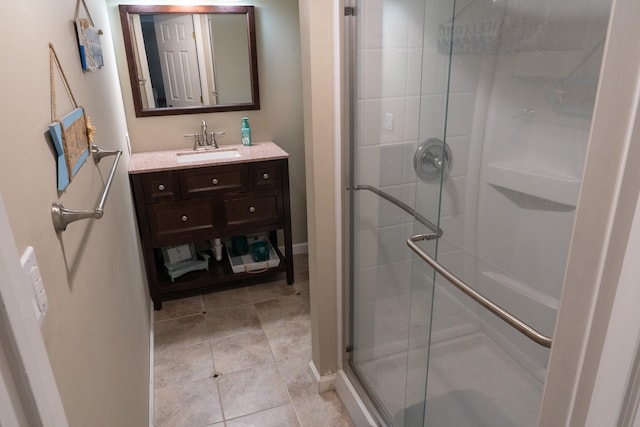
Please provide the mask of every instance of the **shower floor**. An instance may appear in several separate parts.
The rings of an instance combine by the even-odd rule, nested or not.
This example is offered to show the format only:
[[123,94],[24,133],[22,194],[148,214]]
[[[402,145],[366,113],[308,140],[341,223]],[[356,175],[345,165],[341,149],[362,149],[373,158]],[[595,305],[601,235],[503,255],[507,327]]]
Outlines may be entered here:
[[[443,427],[527,427],[536,426],[543,384],[523,368],[481,331],[471,334],[449,339],[432,345],[428,361],[429,365],[428,388],[426,392],[427,406],[426,426]],[[426,348],[417,348],[368,361],[359,365],[359,370],[371,389],[384,404],[395,425],[420,427],[425,395],[424,381],[427,364],[427,352]]]

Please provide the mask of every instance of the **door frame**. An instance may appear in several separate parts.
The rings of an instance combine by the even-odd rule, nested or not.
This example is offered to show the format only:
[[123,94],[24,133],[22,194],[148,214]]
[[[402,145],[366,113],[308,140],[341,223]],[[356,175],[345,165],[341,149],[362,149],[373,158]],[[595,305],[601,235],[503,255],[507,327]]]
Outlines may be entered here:
[[145,48],[141,22],[139,14],[132,14],[130,17],[133,30],[134,44],[136,51],[136,60],[137,62],[139,57],[139,62],[137,65],[139,68],[140,75],[138,76],[143,82],[144,92],[142,95],[147,102],[147,106],[142,108],[157,108],[155,101],[148,63],[148,60]]
[[[621,333],[629,340],[635,340],[632,329],[608,331],[609,320],[614,313],[614,300],[617,288],[629,285],[620,281],[623,263],[640,188],[640,136],[638,130],[638,98],[640,94],[640,50],[636,43],[640,36],[636,21],[640,13],[640,4],[635,0],[613,0],[582,185],[577,207],[576,216],[554,336],[541,410],[540,425],[569,426],[586,426],[588,416],[607,336],[613,333]],[[622,402],[609,402],[620,407]]]
[[[210,105],[208,82],[207,81],[206,63],[207,63],[204,53],[205,51],[204,47],[203,28],[200,18],[197,14],[192,15],[194,26],[194,39],[196,47],[196,54],[198,65],[199,80],[200,84],[201,100],[201,105]],[[207,24],[206,29],[208,33],[209,29]]]
[[[2,402],[1,408],[3,413],[8,406],[12,406],[11,411],[14,415],[21,410],[20,406],[27,410],[35,410],[35,414],[29,413],[43,426],[68,427],[68,423],[37,319],[31,305],[30,289],[26,285],[4,203],[0,192],[0,233],[3,237],[0,241],[0,277],[6,278],[0,281],[0,315],[6,316],[7,331],[2,331],[14,339],[4,344],[3,350],[14,353],[19,360],[13,363],[9,362],[8,370],[0,373],[2,378],[0,390],[4,393],[7,388],[8,379],[11,375],[20,389],[17,395],[11,396],[19,402]],[[8,426],[14,425],[2,416],[0,420]]]

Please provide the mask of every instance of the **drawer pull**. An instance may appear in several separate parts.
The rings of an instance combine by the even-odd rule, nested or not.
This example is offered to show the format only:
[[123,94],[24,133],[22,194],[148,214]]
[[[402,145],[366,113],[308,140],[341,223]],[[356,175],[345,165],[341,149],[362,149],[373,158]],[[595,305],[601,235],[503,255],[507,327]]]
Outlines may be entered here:
[[214,178],[213,180],[212,178],[212,183],[213,185],[217,185],[219,183],[218,179]]
[[250,214],[251,213],[254,213],[256,211],[255,207],[251,206],[249,209]]
[[262,177],[264,180],[268,180],[269,179],[269,175],[268,173],[264,173],[262,176]]
[[165,186],[162,184],[161,183],[158,187],[158,188],[160,191],[164,191],[165,190]]
[[189,218],[185,215],[184,214],[181,218],[182,222],[186,222],[188,219]]

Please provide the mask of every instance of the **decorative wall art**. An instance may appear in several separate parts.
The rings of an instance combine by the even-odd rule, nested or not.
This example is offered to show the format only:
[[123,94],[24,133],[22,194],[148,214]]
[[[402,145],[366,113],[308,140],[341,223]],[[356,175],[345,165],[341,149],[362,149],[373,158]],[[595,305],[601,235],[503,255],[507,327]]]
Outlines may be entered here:
[[[90,144],[94,141],[95,129],[83,108],[78,106],[62,67],[52,44],[49,44],[50,60],[51,110],[52,122],[49,126],[49,131],[57,152],[57,187],[59,191],[64,190],[78,171],[88,156]],[[59,70],[68,93],[74,107],[74,111],[58,119],[55,93],[54,64]]]
[[[76,7],[76,11],[74,19],[78,40],[82,69],[88,71],[95,71],[104,66],[103,56],[100,38],[103,32],[95,27],[88,9],[84,0],[78,0]],[[87,18],[78,18],[80,4],[82,4],[87,14]]]

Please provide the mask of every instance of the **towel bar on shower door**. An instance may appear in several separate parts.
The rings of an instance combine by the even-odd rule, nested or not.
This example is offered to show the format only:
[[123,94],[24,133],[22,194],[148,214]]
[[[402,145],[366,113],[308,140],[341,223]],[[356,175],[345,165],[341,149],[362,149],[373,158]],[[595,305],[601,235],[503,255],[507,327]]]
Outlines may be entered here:
[[428,235],[420,234],[407,239],[407,244],[414,252],[448,281],[464,293],[484,307],[499,318],[533,341],[546,348],[550,348],[552,344],[552,338],[546,336],[536,330],[508,312],[481,294],[474,290],[431,257],[414,243],[416,242],[428,239]]
[[67,209],[59,202],[53,202],[51,208],[52,217],[55,230],[59,232],[65,231],[68,224],[83,219],[100,219],[103,215],[107,196],[119,161],[122,154],[121,150],[110,151],[102,149],[95,145],[91,145],[92,156],[95,164],[98,164],[103,157],[110,156],[116,156],[98,204],[94,210],[73,210]]
[[434,224],[422,215],[406,204],[385,192],[371,185],[355,185],[354,190],[358,191],[365,190],[369,191],[377,195],[400,208],[416,219],[419,222],[425,226],[435,234],[426,235],[425,240],[437,239],[443,236],[443,232],[441,228]]

